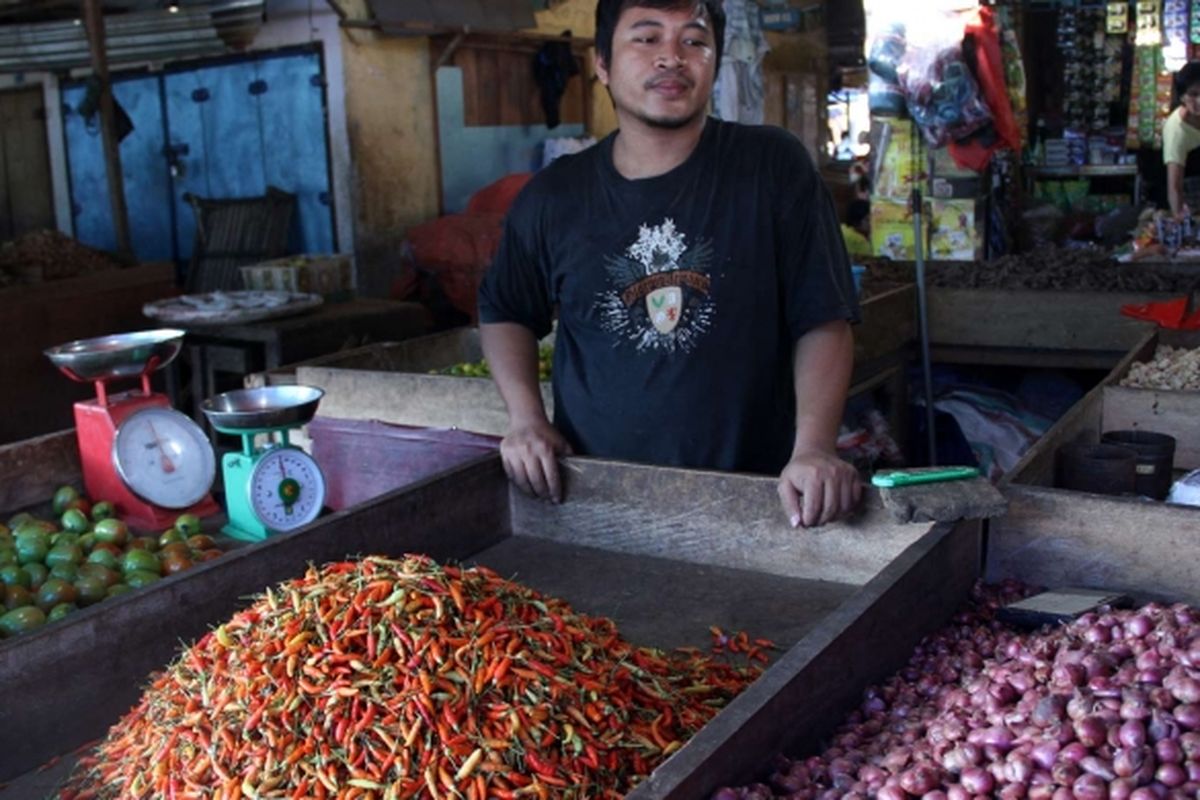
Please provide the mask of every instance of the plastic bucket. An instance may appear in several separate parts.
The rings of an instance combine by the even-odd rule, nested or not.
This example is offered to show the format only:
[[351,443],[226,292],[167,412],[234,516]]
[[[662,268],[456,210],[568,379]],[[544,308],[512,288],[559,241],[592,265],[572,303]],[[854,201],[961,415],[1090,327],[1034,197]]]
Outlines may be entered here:
[[1108,495],[1133,494],[1136,490],[1136,479],[1137,453],[1130,448],[1105,444],[1075,444],[1065,446],[1059,450],[1059,488]]
[[1149,431],[1135,430],[1117,430],[1104,433],[1101,438],[1101,443],[1121,446],[1134,451],[1137,455],[1135,485],[1138,494],[1158,500],[1165,500],[1169,493],[1173,482],[1173,465],[1177,439],[1169,435]]

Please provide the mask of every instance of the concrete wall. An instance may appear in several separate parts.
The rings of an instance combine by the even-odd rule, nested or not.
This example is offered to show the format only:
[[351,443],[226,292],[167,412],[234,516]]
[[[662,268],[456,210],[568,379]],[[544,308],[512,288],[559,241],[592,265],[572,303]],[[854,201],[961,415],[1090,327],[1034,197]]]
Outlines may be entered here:
[[[402,268],[400,246],[408,228],[437,216],[439,209],[437,147],[435,130],[434,87],[428,40],[422,37],[386,37],[368,30],[342,29],[346,82],[346,102],[350,148],[355,167],[354,181],[356,250],[362,289],[374,293],[383,292]],[[569,0],[550,11],[538,12],[536,33],[556,35],[569,28],[576,37],[592,37],[595,0]],[[593,135],[602,136],[615,128],[615,117],[603,88],[596,82],[593,93],[595,128]],[[366,18],[366,8],[362,0],[343,3],[351,17]]]

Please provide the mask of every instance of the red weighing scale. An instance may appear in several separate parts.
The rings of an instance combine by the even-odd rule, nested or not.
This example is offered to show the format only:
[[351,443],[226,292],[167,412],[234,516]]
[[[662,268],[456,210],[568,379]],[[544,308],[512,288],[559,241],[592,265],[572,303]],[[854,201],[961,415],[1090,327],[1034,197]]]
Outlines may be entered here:
[[[92,501],[109,500],[131,527],[156,531],[171,526],[179,515],[187,512],[204,518],[221,510],[209,494],[215,475],[215,455],[204,430],[187,416],[171,408],[167,396],[151,391],[150,374],[170,363],[181,351],[185,331],[173,329],[160,329],[75,341],[44,351],[57,368],[74,381],[95,384],[97,397],[73,405],[85,488]],[[140,379],[141,388],[109,394],[109,381]]]

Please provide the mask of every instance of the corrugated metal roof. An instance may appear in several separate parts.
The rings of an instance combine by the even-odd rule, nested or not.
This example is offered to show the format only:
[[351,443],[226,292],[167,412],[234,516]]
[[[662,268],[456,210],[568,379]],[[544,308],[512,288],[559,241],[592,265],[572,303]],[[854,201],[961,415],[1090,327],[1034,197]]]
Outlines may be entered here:
[[[165,9],[105,16],[106,48],[110,66],[220,54],[249,44],[261,26],[264,0],[223,0],[203,5],[184,6],[173,12]],[[1,26],[0,31],[0,72],[61,71],[90,65],[90,53],[85,29],[80,20]]]
[[367,0],[383,33],[402,34],[433,30],[468,30],[486,32],[509,32],[537,26],[530,0]]

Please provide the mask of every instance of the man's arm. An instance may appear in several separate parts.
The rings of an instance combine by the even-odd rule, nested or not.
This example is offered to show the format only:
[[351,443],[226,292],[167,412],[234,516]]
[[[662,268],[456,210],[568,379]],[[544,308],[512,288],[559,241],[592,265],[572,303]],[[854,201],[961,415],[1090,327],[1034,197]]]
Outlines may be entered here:
[[796,434],[791,458],[780,477],[778,489],[784,509],[793,527],[822,525],[853,510],[861,498],[862,487],[855,469],[836,455],[836,443],[853,368],[853,332],[848,322],[837,320],[814,328],[798,340],[795,347],[793,366],[796,401]]
[[571,450],[567,442],[548,420],[540,391],[537,366],[537,340],[529,329],[518,323],[480,324],[481,343],[494,380],[509,412],[509,428],[501,444],[502,461],[509,477],[523,492],[558,502],[562,495],[557,456],[570,454]]
[[1184,186],[1185,166],[1173,161],[1166,165],[1168,197],[1169,208],[1173,216],[1179,216],[1185,209]]

